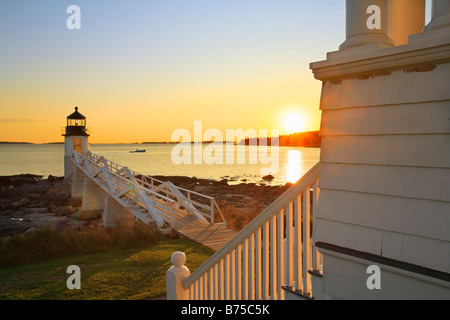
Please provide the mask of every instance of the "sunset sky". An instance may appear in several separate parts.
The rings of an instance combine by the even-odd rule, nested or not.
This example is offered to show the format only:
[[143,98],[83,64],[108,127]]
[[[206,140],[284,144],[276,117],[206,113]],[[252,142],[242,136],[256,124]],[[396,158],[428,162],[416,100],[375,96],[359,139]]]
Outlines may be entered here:
[[[68,1],[42,0],[38,1],[2,0],[0,4],[0,141],[25,141],[39,143],[62,141],[61,128],[65,126],[65,119],[77,105],[80,112],[87,117],[87,126],[92,128],[91,143],[121,143],[149,141],[169,141],[174,130],[181,128],[193,130],[194,121],[203,121],[203,129],[215,128],[224,131],[228,129],[280,129],[282,134],[295,130],[292,119],[299,119],[299,130],[319,130],[320,120],[319,104],[321,83],[315,80],[309,67],[310,62],[324,60],[327,52],[335,51],[345,39],[345,2],[333,0],[321,1],[299,0],[194,0]],[[81,30],[70,30],[66,27],[67,7],[74,4],[81,8]]]

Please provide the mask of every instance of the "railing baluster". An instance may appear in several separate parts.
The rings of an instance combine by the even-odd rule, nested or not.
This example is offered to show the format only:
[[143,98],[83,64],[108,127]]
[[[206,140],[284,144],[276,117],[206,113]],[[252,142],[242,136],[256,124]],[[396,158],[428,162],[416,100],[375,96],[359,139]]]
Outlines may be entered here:
[[229,298],[229,284],[230,280],[229,267],[229,260],[230,256],[228,254],[224,259],[224,287],[224,300],[228,300]]
[[254,282],[254,266],[255,262],[254,257],[254,234],[251,234],[249,238],[249,248],[248,252],[249,270],[249,274],[248,272],[249,278],[249,282],[248,280],[249,286],[249,297],[250,301],[255,299]]
[[218,295],[218,299],[220,300],[224,300],[223,280],[223,276],[224,272],[223,267],[223,259],[219,261],[218,278],[218,291],[219,289]]
[[199,283],[199,300],[204,300],[203,287],[204,280],[204,276],[202,276],[201,278],[200,276]]
[[277,275],[278,280],[277,285],[278,294],[277,295],[277,299],[280,300],[284,298],[284,291],[280,288],[285,284],[284,281],[285,266],[284,251],[284,209],[282,209],[277,216],[277,271]]
[[235,288],[236,292],[236,299],[238,300],[242,300],[242,244],[237,245],[236,254],[236,284]]
[[288,287],[292,287],[293,281],[293,248],[292,235],[293,229],[292,216],[293,218],[292,212],[293,202],[290,202],[286,209],[286,245],[285,249],[286,261],[286,279],[285,283]]
[[271,300],[275,300],[277,296],[276,297],[277,291],[277,279],[276,266],[277,264],[276,259],[277,255],[276,226],[276,221],[277,217],[275,216],[271,219],[270,224],[270,292]]
[[262,293],[264,301],[269,299],[269,262],[270,244],[269,239],[270,223],[268,220],[263,227],[263,254],[262,252],[263,264]]
[[203,282],[203,294],[204,298],[202,299],[207,300],[209,299],[208,292],[208,273],[205,273]]
[[219,283],[218,278],[219,274],[219,267],[217,263],[214,267],[214,299],[216,300],[220,300],[219,295]]
[[198,288],[199,280],[197,280],[194,285],[194,298],[195,300],[199,300],[199,292]]
[[[318,250],[317,250],[315,241],[313,238],[312,244],[312,268],[317,271],[319,271],[320,267],[320,258]],[[319,195],[320,191],[318,186],[319,182],[320,181],[316,181],[313,186],[313,206],[312,210],[313,217],[317,214],[317,206],[319,198]],[[313,219],[312,224],[313,222],[313,226],[312,239],[313,237],[314,239],[315,220]]]
[[215,285],[214,278],[214,268],[213,268],[208,272],[209,276],[209,290],[208,288],[209,295],[208,293],[209,297],[210,300],[214,300],[216,299],[214,295],[214,283]]
[[303,282],[302,276],[303,272],[302,271],[302,246],[301,235],[302,229],[301,216],[301,196],[298,196],[295,200],[294,215],[295,222],[294,243],[295,249],[294,251],[295,255],[294,259],[295,277],[295,289],[299,291],[302,290],[302,280]]
[[256,253],[255,260],[255,299],[257,300],[261,300],[262,296],[261,292],[262,286],[262,276],[263,278],[261,271],[262,271],[261,258],[261,250],[262,246],[261,235],[262,228],[259,228],[256,233],[255,238],[255,249]]
[[311,243],[310,234],[310,201],[311,197],[309,188],[303,192],[303,208],[302,212],[303,220],[303,253],[304,251],[303,260],[303,289],[304,293],[310,293],[310,280],[307,272],[311,268],[310,241]]
[[232,300],[236,300],[236,292],[235,288],[236,282],[235,283],[236,271],[236,267],[235,269],[236,263],[235,259],[236,257],[236,250],[233,250],[230,254],[230,258],[229,262],[230,268],[230,274],[229,289],[230,295],[229,299]]
[[243,298],[244,300],[248,300],[248,244],[248,239],[249,238],[245,239],[243,247]]

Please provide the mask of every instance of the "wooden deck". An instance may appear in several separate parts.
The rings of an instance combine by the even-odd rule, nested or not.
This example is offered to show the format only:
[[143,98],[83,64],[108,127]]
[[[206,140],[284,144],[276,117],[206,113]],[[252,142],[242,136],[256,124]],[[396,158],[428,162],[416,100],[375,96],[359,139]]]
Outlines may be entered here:
[[188,213],[177,209],[176,214],[176,221],[174,231],[183,237],[184,237],[201,244],[216,251],[223,247],[227,243],[238,233],[228,228],[222,224],[215,224],[211,225],[210,223],[203,221]]

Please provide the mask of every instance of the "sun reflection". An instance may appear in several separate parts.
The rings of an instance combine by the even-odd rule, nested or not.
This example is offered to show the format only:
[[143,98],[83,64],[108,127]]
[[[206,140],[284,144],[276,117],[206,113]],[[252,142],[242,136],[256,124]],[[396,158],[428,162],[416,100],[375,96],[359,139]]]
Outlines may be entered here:
[[294,183],[298,181],[301,177],[303,173],[304,168],[302,166],[302,155],[300,151],[294,150],[289,150],[288,153],[287,175],[287,181],[291,183]]

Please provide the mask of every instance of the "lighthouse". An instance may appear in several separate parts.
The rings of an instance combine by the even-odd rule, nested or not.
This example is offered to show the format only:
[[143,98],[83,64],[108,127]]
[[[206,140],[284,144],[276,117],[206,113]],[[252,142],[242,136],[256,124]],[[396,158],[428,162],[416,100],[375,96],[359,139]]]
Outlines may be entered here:
[[64,167],[64,178],[68,179],[72,176],[73,172],[73,165],[71,161],[72,154],[75,151],[81,154],[85,154],[89,149],[89,142],[88,140],[89,136],[88,131],[86,128],[86,117],[78,112],[78,107],[75,107],[75,112],[67,116],[67,124],[65,128],[65,132],[63,135],[65,138],[65,144]]

